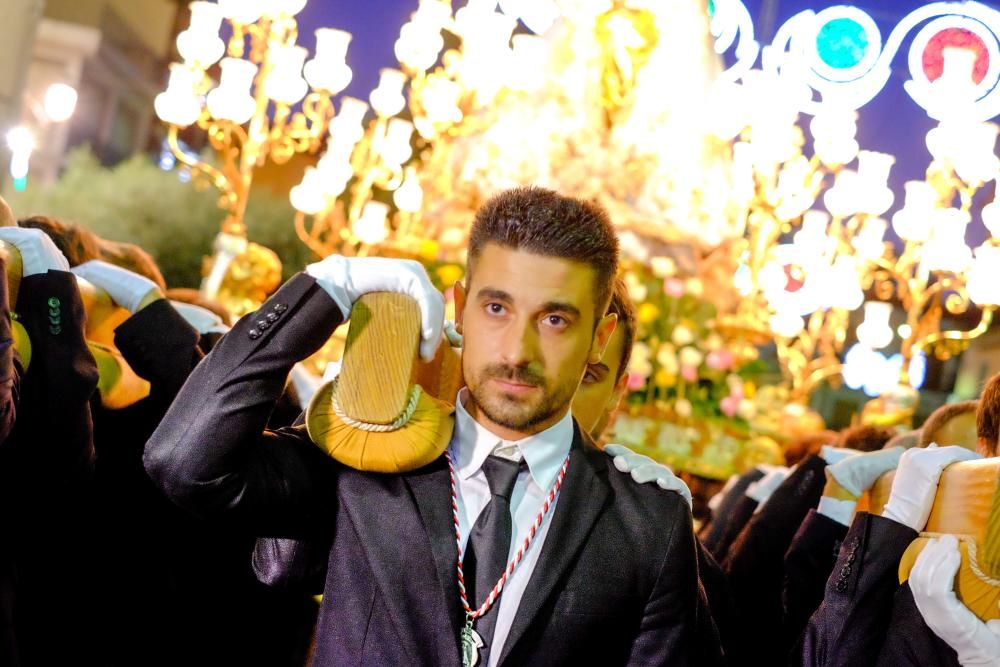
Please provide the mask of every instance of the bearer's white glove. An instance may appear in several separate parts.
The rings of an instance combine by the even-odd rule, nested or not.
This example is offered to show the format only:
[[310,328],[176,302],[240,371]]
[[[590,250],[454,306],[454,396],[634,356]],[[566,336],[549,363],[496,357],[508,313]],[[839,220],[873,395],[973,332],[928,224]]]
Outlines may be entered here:
[[858,450],[848,448],[838,447],[829,444],[821,446],[820,455],[826,462],[828,466],[832,466],[843,460],[862,453]]
[[764,477],[748,486],[745,495],[750,498],[758,502],[758,510],[762,507],[773,493],[784,481],[790,472],[788,468],[777,466],[772,466],[766,471]]
[[901,457],[893,483],[889,499],[881,515],[918,531],[923,530],[928,519],[935,497],[940,476],[943,470],[949,465],[955,462],[980,458],[976,453],[959,446],[938,447],[935,443],[926,449],[916,448],[907,450]]
[[189,303],[171,300],[171,305],[189,325],[201,334],[215,333],[226,334],[230,329],[217,314],[203,307]]
[[634,481],[640,484],[654,482],[662,489],[675,492],[681,495],[691,508],[692,498],[691,493],[684,481],[679,478],[667,467],[644,455],[639,454],[622,445],[610,444],[604,447],[604,452],[613,457],[614,465],[619,471],[630,474]]
[[827,467],[827,474],[833,477],[841,487],[857,498],[872,487],[879,478],[885,473],[896,468],[904,451],[902,447],[894,447],[847,457]]
[[442,294],[435,289],[422,265],[415,261],[375,257],[347,258],[337,255],[331,255],[320,261],[307,266],[306,271],[337,304],[345,320],[349,318],[354,302],[364,294],[375,292],[394,292],[409,295],[417,301],[422,318],[420,353],[425,360],[432,359],[441,339],[444,319],[444,300]]
[[71,268],[72,272],[105,291],[115,303],[132,313],[136,313],[144,299],[152,292],[160,292],[158,285],[146,277],[100,260],[92,260]]
[[67,260],[49,236],[40,230],[32,228],[8,227],[1,227],[0,232],[0,240],[15,246],[21,256],[23,277],[46,273],[50,270],[69,271],[69,264]]
[[939,637],[956,651],[959,663],[964,667],[1000,667],[1000,620],[992,620],[985,623],[973,614],[957,597],[954,591],[954,583],[961,559],[957,539],[952,535],[945,535],[929,541],[918,556],[909,576],[909,583],[916,605],[929,628]]

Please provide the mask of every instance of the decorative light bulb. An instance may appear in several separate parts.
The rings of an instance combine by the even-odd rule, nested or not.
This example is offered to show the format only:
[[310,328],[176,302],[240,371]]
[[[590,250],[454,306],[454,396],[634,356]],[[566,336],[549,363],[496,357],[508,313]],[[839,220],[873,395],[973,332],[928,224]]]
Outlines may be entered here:
[[336,94],[346,88],[353,76],[351,68],[346,64],[347,51],[352,37],[350,33],[345,31],[327,28],[322,28],[315,31],[316,39],[316,50],[314,58],[305,64],[303,69],[305,78],[314,90],[322,90],[332,94]]
[[365,204],[360,217],[354,224],[353,229],[355,236],[363,243],[369,245],[375,245],[380,243],[388,237],[388,231],[386,227],[386,220],[390,209],[385,203],[370,201]]
[[975,50],[960,47],[946,46],[941,50],[942,64],[942,73],[931,85],[935,109],[933,116],[944,119],[965,117],[976,98],[976,85],[973,77],[974,69],[978,54]]
[[46,116],[53,122],[64,122],[71,117],[75,109],[78,98],[78,94],[75,88],[64,83],[54,83],[49,86],[45,92],[43,106]]
[[218,4],[222,12],[223,16],[237,23],[245,25],[254,23],[261,17],[264,7],[262,0],[219,0]]
[[343,97],[341,101],[341,107],[339,111],[331,122],[329,132],[331,137],[338,141],[342,141],[346,144],[350,143],[351,147],[364,136],[364,119],[368,110],[368,104],[353,97]]
[[252,62],[237,58],[224,58],[220,63],[221,73],[219,86],[207,94],[207,105],[214,118],[228,120],[240,125],[250,120],[256,109],[256,102],[250,91],[258,69]]
[[803,331],[805,322],[801,316],[793,312],[782,310],[771,316],[769,320],[769,324],[773,332],[781,337],[791,338],[796,336]]
[[996,199],[983,207],[981,214],[984,225],[990,233],[993,239],[1000,240],[1000,203]]
[[225,52],[225,45],[219,36],[221,22],[223,17],[219,5],[202,0],[197,0],[189,5],[191,16],[190,24],[188,28],[177,35],[176,40],[178,51],[187,64],[201,69],[205,69],[219,60]]
[[423,192],[418,178],[412,168],[408,168],[406,176],[402,184],[393,194],[393,200],[398,209],[407,213],[416,213],[421,210],[423,198]]
[[371,92],[370,97],[371,106],[381,117],[388,117],[396,115],[405,107],[406,101],[402,93],[406,80],[406,75],[401,71],[389,68],[380,70],[380,78],[378,86]]
[[938,195],[932,186],[924,181],[909,181],[904,184],[905,193],[904,206],[892,216],[893,227],[899,237],[905,241],[918,242],[924,242],[930,237],[931,223],[931,218],[937,206]]
[[890,170],[895,161],[895,157],[889,154],[872,151],[859,151],[858,159],[859,210],[870,215],[880,215],[890,208],[894,199],[894,194],[887,184]]
[[969,274],[967,286],[969,295],[973,302],[980,306],[993,305],[1000,305],[1000,247],[987,242],[975,251],[975,259]]
[[154,101],[154,108],[158,117],[165,122],[181,127],[185,127],[195,122],[201,113],[201,101],[196,92],[196,87],[201,78],[201,73],[194,71],[183,65],[175,63],[170,65],[170,75],[166,91],[157,95]]
[[290,192],[290,200],[293,207],[297,210],[308,215],[314,215],[325,209],[328,203],[323,190],[322,176],[315,167],[307,167],[301,183],[293,187]]
[[268,16],[276,18],[279,17],[287,17],[296,16],[305,6],[308,0],[261,0],[262,4],[263,13]]
[[891,343],[893,338],[893,331],[889,324],[892,311],[892,305],[886,302],[874,301],[869,301],[864,304],[864,321],[858,325],[856,332],[859,341],[872,349],[882,349]]
[[967,212],[954,208],[935,209],[931,218],[930,235],[922,250],[921,266],[927,271],[946,271],[959,274],[965,271],[972,261],[972,253],[964,240],[970,217]]
[[387,164],[397,167],[407,161],[412,155],[412,149],[410,143],[413,131],[413,123],[399,118],[392,118],[388,123],[385,137],[379,152]]
[[267,96],[278,103],[289,105],[293,105],[302,99],[308,91],[308,85],[301,75],[305,59],[308,54],[304,47],[293,45],[271,46],[269,57],[272,68],[264,83],[264,91]]

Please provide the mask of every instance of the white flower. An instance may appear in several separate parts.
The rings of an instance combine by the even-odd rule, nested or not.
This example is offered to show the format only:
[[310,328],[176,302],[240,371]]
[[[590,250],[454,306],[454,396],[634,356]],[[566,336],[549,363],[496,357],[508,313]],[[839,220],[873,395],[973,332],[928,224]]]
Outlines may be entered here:
[[678,416],[685,418],[690,417],[692,413],[692,405],[687,399],[681,398],[675,401],[674,405],[674,409]]
[[694,340],[694,332],[689,328],[683,325],[676,325],[671,334],[671,340],[676,346],[681,347],[691,344]]

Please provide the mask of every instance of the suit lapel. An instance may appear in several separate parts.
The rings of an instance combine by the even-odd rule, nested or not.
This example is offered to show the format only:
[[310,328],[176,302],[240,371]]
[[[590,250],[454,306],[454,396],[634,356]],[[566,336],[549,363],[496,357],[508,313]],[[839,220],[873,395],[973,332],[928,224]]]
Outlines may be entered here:
[[[459,659],[459,604],[455,571],[456,550],[450,498],[450,478],[444,457],[427,467],[403,476],[352,475],[341,482],[341,499],[350,516],[382,594],[382,598],[397,630],[400,641],[414,662],[457,666]],[[383,487],[373,494],[372,484]]]
[[453,636],[457,642],[464,619],[457,582],[457,561],[458,557],[452,501],[451,477],[446,461],[443,457],[439,460],[440,468],[432,472],[407,476],[406,480],[416,501],[430,545],[443,599]]
[[591,457],[596,450],[588,453],[578,427],[574,421],[574,435],[569,464],[545,540],[539,557],[520,602],[498,664],[503,664],[556,589],[564,575],[585,543],[610,494],[610,488],[605,478],[607,471],[605,466],[595,464]]

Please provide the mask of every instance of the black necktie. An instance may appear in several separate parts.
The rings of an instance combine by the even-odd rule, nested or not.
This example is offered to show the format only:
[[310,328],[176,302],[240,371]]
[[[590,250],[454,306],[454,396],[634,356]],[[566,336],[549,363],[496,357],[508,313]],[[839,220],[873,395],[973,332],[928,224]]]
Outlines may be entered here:
[[[482,605],[505,570],[512,536],[512,522],[510,499],[521,463],[489,455],[481,466],[488,482],[492,497],[480,514],[471,530],[463,561],[463,572],[467,596],[470,606],[475,609]],[[475,629],[487,646],[480,652],[481,664],[485,664],[492,641],[499,606],[498,599],[487,612],[475,622]]]

